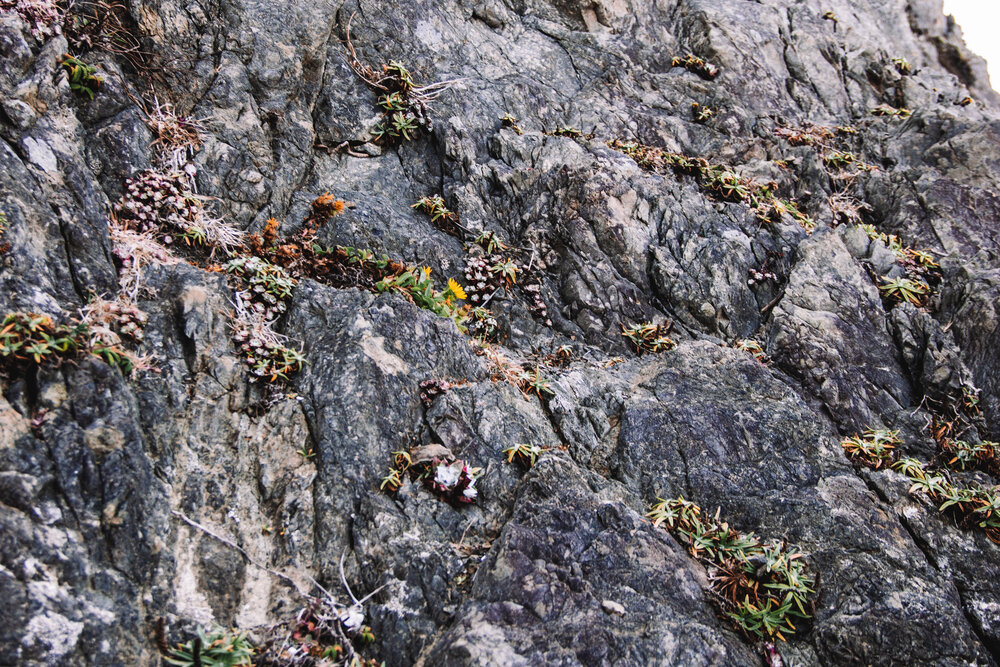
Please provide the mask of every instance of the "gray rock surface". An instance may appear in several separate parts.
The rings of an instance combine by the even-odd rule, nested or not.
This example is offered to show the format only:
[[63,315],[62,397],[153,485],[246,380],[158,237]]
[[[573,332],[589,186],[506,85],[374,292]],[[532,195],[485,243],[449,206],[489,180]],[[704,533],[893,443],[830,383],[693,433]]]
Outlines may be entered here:
[[[143,45],[139,60],[35,26],[23,2],[0,2],[0,243],[0,309],[74,318],[93,295],[116,296],[120,264],[107,219],[132,174],[163,164],[150,119],[160,103],[199,123],[202,144],[188,155],[195,188],[213,214],[250,233],[278,218],[284,239],[303,229],[314,199],[328,191],[351,205],[317,232],[318,244],[354,246],[461,281],[470,243],[482,231],[491,231],[532,267],[490,303],[501,335],[496,352],[549,378],[552,395],[524,394],[450,321],[397,295],[300,279],[275,327],[306,359],[287,383],[255,381],[232,339],[234,278],[212,268],[226,257],[177,248],[179,262],[147,267],[137,302],[150,318],[136,352],[152,355],[155,370],[129,375],[83,352],[64,362],[0,367],[0,665],[157,665],[159,618],[172,644],[201,627],[238,627],[261,639],[269,626],[291,622],[310,596],[359,597],[376,640],[360,652],[387,665],[759,665],[769,648],[744,636],[718,610],[707,571],[672,534],[643,518],[655,499],[683,495],[743,531],[797,545],[821,580],[813,619],[777,648],[788,664],[996,665],[1000,658],[1000,546],[913,496],[899,473],[853,466],[838,443],[870,426],[900,430],[903,453],[942,463],[929,426],[940,404],[975,386],[981,414],[966,426],[969,440],[1000,439],[1000,99],[939,0],[506,0],[126,1],[119,20]],[[811,234],[786,214],[764,223],[747,205],[713,195],[690,174],[648,170],[608,143],[617,138],[729,165],[799,204],[817,223]],[[420,84],[453,82],[428,106],[434,129],[396,147],[374,142],[379,97],[350,67],[347,26],[359,59],[374,68],[399,60]],[[379,489],[394,452],[431,445],[483,470],[476,504],[443,503],[418,480],[406,479],[394,495]],[[842,191],[859,205],[860,220],[911,248],[930,251],[941,268],[921,306],[886,299],[878,287],[905,272],[890,243],[838,219],[829,198]],[[677,349],[638,356],[621,335],[623,325],[670,321]],[[93,100],[72,91],[60,57],[67,51],[98,67],[103,80]],[[412,203],[440,194],[468,232],[461,240],[440,230]],[[852,126],[810,145],[781,139],[775,130]],[[720,68],[713,80],[670,63],[690,51]],[[509,462],[505,449],[525,442],[545,450],[531,469]],[[831,151],[849,152],[873,170],[839,172],[823,164]],[[764,344],[770,366],[733,346],[750,337]],[[422,381],[451,382],[446,393],[422,400]],[[872,116],[879,104],[913,110],[906,118]],[[978,470],[960,476],[990,487],[1000,479]],[[549,321],[532,312],[529,284],[544,303]],[[717,110],[698,123],[692,103]]]

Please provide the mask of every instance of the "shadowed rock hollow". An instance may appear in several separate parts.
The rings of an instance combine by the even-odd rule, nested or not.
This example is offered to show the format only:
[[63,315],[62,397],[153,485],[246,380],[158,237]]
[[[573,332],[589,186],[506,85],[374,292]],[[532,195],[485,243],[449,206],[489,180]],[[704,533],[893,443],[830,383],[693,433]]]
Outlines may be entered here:
[[[141,341],[122,335],[120,315],[77,350],[33,352],[0,338],[0,665],[156,665],[159,641],[188,642],[197,627],[247,630],[266,665],[335,663],[263,652],[270,637],[285,638],[303,606],[329,610],[360,597],[371,644],[334,619],[361,656],[391,665],[757,665],[777,650],[787,664],[996,665],[1000,652],[1000,537],[941,504],[891,465],[865,466],[840,444],[867,428],[899,431],[895,457],[914,457],[958,486],[988,490],[1000,482],[995,458],[958,466],[950,453],[957,442],[984,448],[1000,437],[1000,101],[939,0],[448,0],[126,1],[120,8],[0,0],[0,263],[0,313],[38,313],[71,325],[95,295],[144,312]],[[733,623],[718,576],[682,533],[644,518],[653,502],[681,496],[764,541],[788,541],[818,576],[807,619],[772,647]],[[305,358],[283,378],[254,373],[237,330],[246,299],[260,300],[228,255],[272,260],[297,279],[260,327]],[[481,468],[475,503],[444,502],[421,480],[402,472],[396,492],[379,488],[399,451],[431,452]],[[411,293],[374,286],[408,267],[429,267],[439,291],[454,277],[494,323],[460,327]],[[162,207],[147,220],[129,208],[130,186],[147,170],[171,174],[193,213],[170,229]],[[448,83],[398,112],[419,125],[396,139],[383,64],[403,65],[417,86]],[[668,323],[675,345],[642,354],[622,334],[624,326]],[[86,349],[116,339],[154,367],[134,372]],[[453,213],[437,220],[412,205],[434,195]],[[156,255],[143,260],[121,234],[144,232]],[[508,449],[523,443],[542,450],[534,466],[519,465]],[[345,260],[334,245],[367,250],[393,263]],[[64,53],[98,69],[88,87]],[[340,211],[318,200],[325,192],[349,203]],[[286,262],[299,238],[305,259]],[[708,65],[682,66],[690,53]],[[472,343],[489,328],[489,347]],[[677,155],[706,160],[679,166]]]

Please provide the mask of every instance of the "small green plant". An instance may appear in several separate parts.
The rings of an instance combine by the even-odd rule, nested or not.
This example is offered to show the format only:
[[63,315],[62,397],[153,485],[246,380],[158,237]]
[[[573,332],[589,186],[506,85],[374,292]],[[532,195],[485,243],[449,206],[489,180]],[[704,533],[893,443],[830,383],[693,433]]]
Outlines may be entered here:
[[405,471],[398,468],[390,468],[387,474],[383,477],[379,488],[384,491],[391,492],[397,491],[403,485],[402,473]]
[[444,200],[441,196],[435,195],[436,196],[423,197],[410,207],[415,209],[431,216],[432,222],[445,221],[453,220],[457,217],[455,213],[449,210],[446,206]]
[[430,268],[417,269],[412,268],[382,279],[374,287],[379,292],[394,292],[400,294],[418,306],[429,310],[440,316],[450,318],[462,332],[468,331],[465,325],[468,318],[468,307],[461,306],[456,302],[466,299],[466,293],[460,284],[453,279],[449,279],[447,286],[443,291],[436,291]]
[[983,441],[979,443],[970,443],[966,441],[946,439],[942,444],[942,448],[946,455],[950,457],[946,464],[963,471],[969,469],[981,468],[991,472],[996,475],[1000,475],[1000,459],[998,455],[1000,448],[997,442]]
[[913,69],[911,64],[903,57],[895,57],[890,60],[901,75],[908,75],[912,73]]
[[357,60],[348,29],[347,44],[350,65],[357,75],[379,94],[377,106],[383,115],[371,132],[374,142],[388,146],[411,141],[432,130],[433,125],[428,113],[428,106],[451,82],[439,83],[426,86],[417,86],[407,68],[401,63],[394,61],[382,66],[380,73]]
[[241,256],[232,260],[225,265],[226,272],[241,277],[245,282],[248,288],[240,292],[240,297],[250,303],[268,319],[274,319],[286,310],[285,302],[290,298],[297,281],[289,277],[282,268],[256,256]]
[[119,346],[117,336],[94,330],[85,322],[76,321],[69,324],[55,324],[50,317],[41,314],[13,312],[5,315],[0,325],[0,367],[5,367],[12,370],[27,365],[39,365],[56,362],[85,351],[98,357],[110,365],[117,366],[130,375],[143,360]]
[[929,285],[925,282],[908,278],[883,278],[883,283],[879,288],[885,296],[898,302],[907,301],[918,307],[923,305],[925,298],[930,290]]
[[519,383],[522,392],[526,395],[533,393],[542,398],[546,395],[553,395],[554,391],[551,388],[551,381],[543,376],[540,369],[537,366],[534,370],[522,372]]
[[896,108],[886,104],[883,104],[871,109],[871,114],[880,117],[905,118],[909,117],[912,113],[911,110],[904,108]]
[[289,379],[290,375],[301,370],[306,362],[301,352],[285,345],[285,338],[273,330],[263,312],[249,311],[238,300],[236,315],[232,324],[232,337],[243,356],[252,373],[251,381],[264,377],[270,382]]
[[690,53],[683,56],[676,56],[672,58],[671,63],[672,67],[682,67],[708,80],[712,80],[718,75],[719,71],[718,67]]
[[97,68],[89,65],[68,54],[64,54],[58,65],[67,71],[71,90],[79,94],[84,95],[93,100],[102,81],[101,77],[96,76]]
[[522,135],[523,133],[522,129],[518,125],[518,119],[510,114],[504,114],[500,119],[502,126],[511,128],[517,135]]
[[860,436],[852,436],[842,441],[841,445],[848,457],[868,467],[877,470],[887,463],[891,463],[894,456],[894,448],[902,443],[899,437],[899,432],[885,429],[868,429]]
[[740,339],[733,342],[733,347],[738,350],[751,354],[755,360],[764,365],[770,364],[770,359],[759,342],[752,339]]
[[670,169],[681,174],[694,176],[698,183],[709,196],[722,201],[743,203],[751,208],[762,223],[776,222],[786,215],[790,216],[808,233],[812,233],[816,223],[792,201],[781,199],[775,194],[776,184],[760,184],[753,179],[742,176],[733,169],[724,165],[712,165],[705,159],[691,157],[636,143],[616,140],[608,143],[611,148],[619,150],[633,158],[641,168],[661,172]]
[[539,456],[543,453],[543,449],[537,445],[521,443],[513,445],[502,450],[503,454],[506,455],[508,463],[512,463],[515,458],[526,468],[531,468],[534,464]]
[[296,453],[298,454],[308,461],[312,459],[317,455],[313,448],[306,448],[304,447],[299,449]]
[[517,282],[517,275],[520,269],[517,263],[513,259],[505,258],[490,266],[489,271],[493,274],[499,276],[506,284],[509,287]]
[[575,127],[571,126],[559,126],[551,134],[555,136],[563,136],[573,138],[577,138],[583,135],[582,131]]
[[649,352],[655,353],[676,348],[676,343],[666,335],[670,329],[670,325],[658,325],[651,323],[646,323],[629,326],[622,324],[622,334],[637,354]]
[[706,515],[697,504],[679,497],[670,500],[658,499],[646,515],[655,526],[664,526],[686,546],[689,552],[709,569],[711,585],[722,610],[748,638],[764,639],[777,638],[782,640],[798,631],[792,618],[810,619],[818,580],[810,571],[802,555],[781,541],[763,542],[752,533],[741,533],[720,520],[719,510],[712,516]]
[[195,638],[177,646],[165,660],[169,664],[181,667],[235,667],[252,665],[252,658],[254,654],[254,648],[244,633],[233,631],[218,630],[206,633],[203,629],[199,629]]
[[492,231],[484,231],[475,239],[475,243],[482,247],[488,254],[493,254],[498,251],[502,251],[507,249],[507,246],[500,241]]
[[712,119],[717,113],[717,109],[694,102],[692,105],[692,113],[695,121],[699,123],[703,123]]
[[[902,444],[897,431],[867,429],[863,435],[845,439],[841,445],[849,458],[875,470],[885,467],[902,474],[910,480],[909,494],[926,496],[937,504],[939,512],[949,511],[956,517],[960,525],[967,528],[978,527],[993,541],[1000,544],[1000,487],[982,488],[976,485],[961,487],[954,485],[944,471],[937,471],[915,458],[905,457],[893,462],[896,447]],[[970,444],[960,441],[946,441],[943,445],[945,455],[950,457],[948,463],[962,470],[982,464],[1000,474],[995,468],[997,445],[993,443]]]

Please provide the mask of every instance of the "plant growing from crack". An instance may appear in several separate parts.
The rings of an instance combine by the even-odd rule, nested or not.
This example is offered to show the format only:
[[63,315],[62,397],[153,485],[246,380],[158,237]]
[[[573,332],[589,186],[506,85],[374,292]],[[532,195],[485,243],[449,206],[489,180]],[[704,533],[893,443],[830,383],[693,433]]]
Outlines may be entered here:
[[538,457],[545,451],[538,445],[523,443],[513,445],[502,450],[503,453],[507,458],[508,463],[512,463],[515,459],[526,468],[531,468],[535,463]]
[[500,117],[501,124],[503,127],[507,127],[513,130],[518,135],[523,135],[523,131],[518,125],[518,119],[508,113]]
[[59,66],[63,68],[67,73],[69,84],[72,91],[93,100],[103,80],[102,78],[96,75],[97,68],[87,64],[68,54],[64,54],[59,62]]
[[930,290],[929,285],[925,282],[908,278],[895,278],[891,279],[883,277],[883,284],[878,287],[886,298],[899,302],[906,301],[918,307],[924,305],[926,297]]
[[718,111],[716,108],[700,104],[696,102],[692,102],[692,112],[695,122],[704,123],[715,117]]
[[254,648],[245,633],[218,629],[207,633],[199,627],[196,637],[183,644],[179,644],[165,659],[167,663],[181,667],[226,667],[251,666],[254,653]]
[[818,578],[811,572],[802,555],[782,541],[763,542],[752,533],[741,533],[720,520],[720,510],[713,516],[708,515],[695,503],[679,497],[674,499],[658,499],[646,515],[655,526],[663,526],[687,547],[689,553],[708,568],[714,597],[726,616],[750,639],[784,639],[799,631],[792,619],[812,618]]
[[770,359],[760,343],[753,339],[738,339],[733,343],[733,347],[738,350],[745,352],[751,355],[755,360],[764,365],[770,364]]
[[891,463],[894,457],[894,449],[903,443],[899,437],[899,432],[885,429],[868,429],[860,436],[854,436],[844,439],[841,444],[847,456],[867,467],[877,470],[887,463]]
[[897,71],[902,75],[910,75],[913,71],[913,67],[904,57],[893,57],[891,60]]
[[429,115],[429,106],[441,93],[462,79],[438,82],[418,87],[412,75],[404,64],[394,60],[377,70],[359,60],[351,39],[350,28],[353,14],[346,25],[346,45],[349,63],[355,73],[379,96],[377,106],[382,116],[371,132],[374,142],[381,145],[392,146],[418,138],[422,133],[430,133],[434,127]]
[[672,326],[668,323],[664,324],[643,323],[629,326],[622,324],[622,334],[636,353],[641,354],[649,352],[654,353],[676,348],[676,343],[666,335]]
[[[886,468],[902,474],[910,480],[909,495],[914,496],[925,496],[937,505],[939,512],[947,511],[954,515],[960,526],[967,528],[979,527],[995,543],[1000,544],[1000,486],[984,488],[974,484],[967,486],[956,486],[944,471],[939,471],[912,457],[906,457],[895,460],[895,448],[902,443],[895,431],[869,429],[863,435],[845,439],[842,445],[847,456],[851,459],[874,470]],[[996,448],[994,443],[985,443],[979,447],[965,443],[958,445],[953,442],[943,448],[946,455],[951,457],[948,465],[956,465],[963,470],[981,457],[995,456]]]
[[881,117],[887,117],[900,119],[907,118],[912,114],[911,110],[904,108],[896,108],[886,104],[882,104],[871,109],[870,114]]
[[50,316],[33,313],[10,312],[5,315],[0,325],[0,368],[14,373],[26,366],[38,366],[50,363],[59,363],[81,352],[87,352],[101,359],[109,365],[118,367],[126,374],[150,368],[147,358],[139,356],[121,346],[119,335],[103,322],[99,325],[91,326],[86,319],[86,310],[85,319],[65,324],[55,324]]
[[459,305],[458,301],[465,300],[467,296],[462,286],[453,279],[449,279],[445,290],[437,291],[431,275],[431,269],[426,267],[422,269],[407,269],[395,275],[385,277],[374,286],[377,292],[392,292],[400,294],[418,306],[427,309],[436,314],[451,319],[462,332],[468,331],[465,325],[468,318],[468,307]]
[[669,169],[680,174],[693,176],[701,188],[710,196],[718,200],[742,203],[750,207],[762,223],[775,222],[788,215],[808,233],[816,227],[813,219],[801,210],[795,201],[780,198],[776,195],[777,185],[773,183],[760,184],[753,179],[742,176],[732,168],[724,165],[712,165],[707,160],[683,155],[636,143],[616,140],[607,143],[610,147],[632,157],[641,168],[662,173]]
[[718,67],[693,54],[689,53],[683,56],[676,56],[671,59],[671,67],[682,67],[708,80],[712,80],[718,75],[719,71]]

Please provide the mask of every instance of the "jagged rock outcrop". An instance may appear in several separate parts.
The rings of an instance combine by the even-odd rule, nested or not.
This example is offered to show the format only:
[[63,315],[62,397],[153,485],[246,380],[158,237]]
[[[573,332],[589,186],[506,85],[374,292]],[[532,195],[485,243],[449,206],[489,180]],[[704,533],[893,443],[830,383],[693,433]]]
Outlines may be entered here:
[[[948,446],[1000,439],[1000,109],[981,60],[969,52],[938,0],[508,0],[127,2],[87,28],[46,0],[0,1],[0,313],[36,313],[70,324],[95,296],[136,306],[146,315],[142,338],[122,343],[154,368],[135,372],[85,348],[30,352],[0,338],[0,665],[156,665],[162,640],[187,641],[198,627],[239,627],[260,647],[308,606],[361,598],[374,643],[350,634],[360,654],[391,665],[542,665],[757,664],[778,651],[787,664],[995,665],[1000,659],[1000,546],[977,523],[948,510],[891,465],[866,466],[847,457],[840,441],[871,427],[899,431],[898,457],[914,456],[958,484],[996,488],[998,468],[949,463]],[[809,610],[787,642],[738,630],[717,574],[687,548],[689,539],[643,517],[656,500],[682,496],[741,531],[794,546],[819,577]],[[467,260],[496,252],[516,263],[483,293],[497,330],[485,349],[441,312],[403,290],[375,290],[376,280],[407,267],[478,290],[464,278]],[[297,280],[263,334],[304,356],[282,378],[254,370],[233,323],[255,295],[225,262],[240,253],[271,259]],[[126,206],[127,180],[149,170],[176,171],[205,228],[150,232],[158,247],[145,256],[121,239],[146,224]],[[381,139],[386,93],[362,78],[397,61],[418,85],[447,83],[425,99],[412,140]],[[434,495],[432,480],[402,474],[396,491],[382,482],[398,451],[481,468],[475,501]],[[621,333],[625,326],[668,323],[675,344],[642,355]],[[66,52],[98,68],[92,96],[73,84]],[[457,215],[436,222],[412,204],[435,194]],[[540,448],[534,466],[520,465],[509,449],[523,443]],[[715,73],[673,62],[690,53],[719,69]],[[334,245],[372,251],[370,260],[342,259]],[[295,258],[308,255],[336,267],[324,274]],[[220,228],[259,236],[219,243]]]

